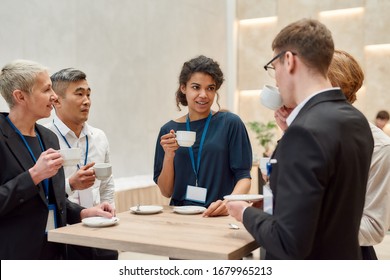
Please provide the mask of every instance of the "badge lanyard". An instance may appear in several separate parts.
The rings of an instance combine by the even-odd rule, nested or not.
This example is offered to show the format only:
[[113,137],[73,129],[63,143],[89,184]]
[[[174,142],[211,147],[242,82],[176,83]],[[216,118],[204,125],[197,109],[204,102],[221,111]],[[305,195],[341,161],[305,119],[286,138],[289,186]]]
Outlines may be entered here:
[[[28,150],[35,164],[37,161],[37,160],[32,151],[25,138],[20,131],[12,122],[9,118],[8,115],[6,118],[8,122],[15,131],[20,137]],[[48,197],[49,189],[49,183],[48,178],[47,178],[43,180],[43,184],[44,188],[45,196],[47,200],[48,203],[49,201]],[[39,135],[35,129],[34,129],[38,139],[42,152],[44,151],[43,144]]]
[[[198,175],[200,164],[201,158],[201,154],[203,147],[208,128],[211,120],[212,115],[211,111],[210,113],[205,124],[205,126],[203,130],[202,137],[200,142],[197,160],[197,166],[195,166],[194,154],[193,151],[192,147],[189,147],[189,153],[192,165],[196,178],[196,186],[198,186]],[[187,131],[190,131],[190,124],[189,115],[187,115],[186,121],[186,125]]]
[[[71,146],[64,135],[61,132],[57,126],[54,122],[54,120],[53,119],[53,124],[62,137],[65,143],[67,144],[68,148],[72,148]],[[87,163],[88,153],[89,147],[88,136],[86,135],[85,134],[86,138],[86,150],[85,154],[84,167]],[[77,168],[80,169],[79,163],[78,165],[77,163]]]

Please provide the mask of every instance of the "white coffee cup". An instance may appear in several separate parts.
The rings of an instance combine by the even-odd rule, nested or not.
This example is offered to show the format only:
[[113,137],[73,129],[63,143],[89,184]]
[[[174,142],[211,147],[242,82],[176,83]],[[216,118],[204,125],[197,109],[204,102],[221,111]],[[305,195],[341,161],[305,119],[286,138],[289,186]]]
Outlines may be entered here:
[[112,165],[109,163],[97,163],[93,166],[93,170],[94,168],[96,178],[100,180],[105,180],[109,178],[111,176],[112,172]]
[[270,85],[264,85],[260,95],[260,100],[263,105],[272,110],[278,110],[283,104],[283,102],[279,92],[278,88]]
[[186,147],[190,147],[195,143],[196,139],[196,132],[192,131],[178,131],[174,134],[176,135],[176,139],[178,143],[179,146]]
[[69,148],[67,149],[63,149],[59,150],[59,152],[64,160],[63,166],[75,166],[80,163],[81,157],[81,149],[79,148]]

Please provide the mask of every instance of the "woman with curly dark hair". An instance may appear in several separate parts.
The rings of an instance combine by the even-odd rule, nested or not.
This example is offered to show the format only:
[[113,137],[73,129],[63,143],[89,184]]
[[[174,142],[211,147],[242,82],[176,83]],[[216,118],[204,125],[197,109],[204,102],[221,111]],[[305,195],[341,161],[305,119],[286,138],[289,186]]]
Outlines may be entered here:
[[[224,111],[216,111],[210,110],[216,96],[218,106],[218,91],[224,80],[223,74],[217,62],[210,58],[201,55],[184,63],[179,78],[179,87],[176,93],[176,105],[181,110],[180,106],[188,107],[188,113],[177,119],[170,121],[162,126],[157,140],[154,165],[154,179],[163,195],[171,198],[171,205],[180,206],[190,205],[203,206],[209,208],[202,214],[206,216],[219,216],[228,214],[223,197],[230,194],[244,194],[249,192],[251,181],[250,172],[252,165],[252,153],[250,141],[244,124],[238,116],[232,113]],[[176,141],[175,132],[181,130],[196,131],[196,141],[192,147],[180,147]]]

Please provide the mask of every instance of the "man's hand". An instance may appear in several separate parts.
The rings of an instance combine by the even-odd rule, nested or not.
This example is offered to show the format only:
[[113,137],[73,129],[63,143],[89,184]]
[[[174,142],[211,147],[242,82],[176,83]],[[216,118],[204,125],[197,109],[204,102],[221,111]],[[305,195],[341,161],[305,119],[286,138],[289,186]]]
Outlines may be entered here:
[[93,162],[91,163],[86,164],[88,165],[83,166],[75,173],[69,178],[69,183],[73,191],[74,190],[82,190],[86,189],[90,187],[94,184],[95,180],[96,179],[94,170],[90,167],[93,167],[95,163]]
[[230,201],[226,203],[226,206],[228,210],[228,213],[237,220],[237,221],[242,222],[243,218],[243,213],[246,208],[251,206],[252,205],[247,202],[243,201]]
[[93,217],[98,216],[107,218],[111,218],[115,216],[115,210],[108,202],[104,202],[100,204],[90,208],[83,209],[80,214],[81,219],[83,219],[89,217]]
[[275,110],[274,117],[277,124],[283,132],[288,128],[288,126],[286,122],[286,120],[290,114],[292,112],[293,108],[288,108],[284,106],[283,106],[276,111]]

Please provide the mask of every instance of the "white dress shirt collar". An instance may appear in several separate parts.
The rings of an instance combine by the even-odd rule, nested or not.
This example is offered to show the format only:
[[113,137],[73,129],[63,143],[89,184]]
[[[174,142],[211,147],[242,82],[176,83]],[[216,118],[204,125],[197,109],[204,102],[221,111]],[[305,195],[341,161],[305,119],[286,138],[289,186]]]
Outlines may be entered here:
[[340,90],[340,88],[339,87],[335,87],[333,88],[325,89],[314,93],[309,96],[305,99],[299,104],[295,107],[286,120],[287,125],[290,126],[290,125],[294,120],[296,118],[300,111],[309,100],[320,93],[331,90],[335,90],[334,89]]
[[56,114],[54,114],[53,121],[53,122],[63,136],[70,135],[75,138],[81,138],[85,136],[85,135],[89,135],[88,124],[87,126],[85,122],[82,129],[82,130],[80,134],[80,137],[77,137],[73,131],[68,127],[64,124],[62,120],[60,120]]

